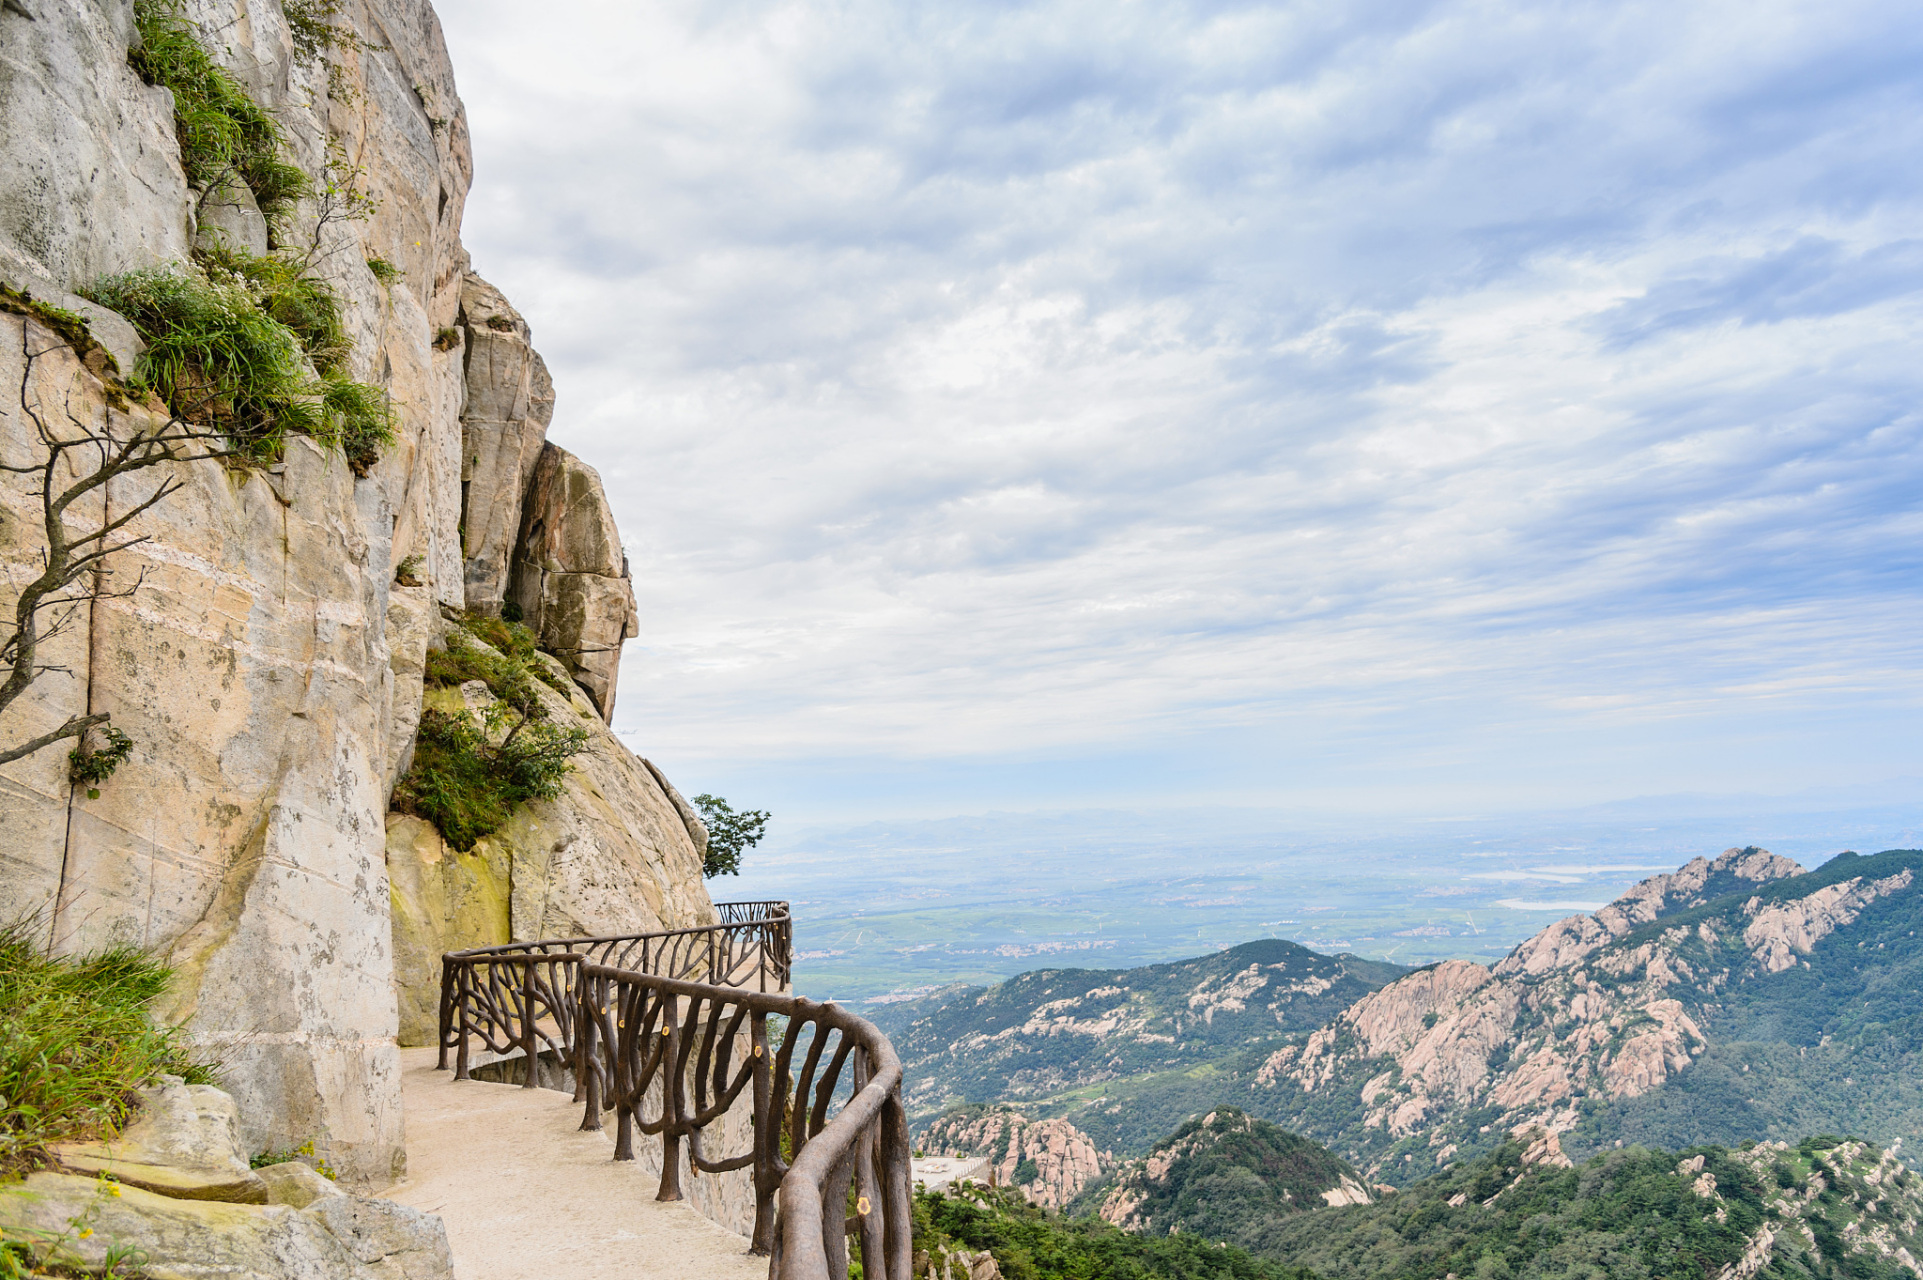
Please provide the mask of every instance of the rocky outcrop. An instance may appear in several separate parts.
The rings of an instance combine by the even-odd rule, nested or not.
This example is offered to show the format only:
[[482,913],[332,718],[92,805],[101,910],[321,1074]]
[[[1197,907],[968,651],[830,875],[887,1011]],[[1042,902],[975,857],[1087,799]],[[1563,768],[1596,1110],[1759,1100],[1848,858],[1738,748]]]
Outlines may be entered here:
[[554,390],[544,362],[533,348],[528,324],[496,288],[471,273],[465,278],[460,295],[460,319],[465,338],[465,402],[460,415],[462,436],[461,489],[466,604],[486,612],[498,613],[506,597],[521,521],[521,504],[544,444],[554,405]]
[[1767,972],[1780,972],[1795,966],[1801,957],[1811,954],[1817,943],[1839,928],[1854,921],[1866,905],[1911,886],[1914,874],[1906,869],[1897,875],[1875,880],[1854,879],[1826,887],[1801,899],[1765,907],[1756,899],[1746,909],[1753,918],[1742,936],[1757,964]]
[[1017,1187],[1030,1202],[1059,1211],[1104,1173],[1105,1161],[1086,1135],[1064,1119],[1029,1120],[1010,1107],[967,1108],[933,1122],[921,1137],[918,1146],[930,1155],[988,1157],[995,1184]]
[[[434,1043],[441,955],[446,951],[519,940],[631,933],[711,924],[717,916],[701,884],[701,856],[672,800],[647,764],[629,752],[579,690],[566,697],[541,684],[537,689],[552,722],[584,726],[590,731],[589,750],[575,760],[558,799],[519,805],[507,826],[462,853],[449,848],[432,825],[416,817],[388,814],[386,837],[402,1045]],[[430,690],[428,703],[449,712],[468,709],[468,697],[489,702],[485,686],[475,682],[465,689]]]
[[[458,887],[391,889],[389,859],[422,884],[449,863],[418,828],[389,833],[387,795],[406,764],[421,707],[423,656],[446,629],[441,606],[499,609],[507,586],[527,488],[552,414],[553,388],[522,317],[471,269],[458,232],[472,168],[465,119],[436,17],[426,0],[374,0],[329,12],[348,32],[323,58],[300,57],[279,4],[188,0],[184,10],[212,53],[285,130],[288,160],[318,179],[328,171],[330,145],[357,165],[369,215],[325,220],[310,199],[284,234],[315,251],[355,344],[346,373],[385,391],[398,414],[397,440],[363,476],[311,440],[295,436],[272,465],[179,464],[108,488],[71,512],[81,522],[123,515],[162,479],[180,488],[126,529],[143,541],[108,561],[117,595],[79,608],[69,629],[40,653],[54,668],[5,712],[0,741],[23,742],[79,715],[107,712],[134,743],[132,756],[97,794],[73,788],[62,748],[0,766],[0,901],[45,920],[48,944],[67,952],[126,944],[160,954],[177,975],[160,1017],[184,1021],[237,1099],[243,1149],[291,1149],[309,1141],[349,1182],[386,1184],[402,1172],[395,951],[465,936],[468,905],[431,919]],[[0,278],[87,316],[124,374],[139,350],[128,326],[73,295],[104,274],[182,260],[204,230],[261,245],[244,200],[189,187],[176,149],[170,94],[143,84],[125,64],[134,33],[128,5],[30,2],[0,15]],[[651,775],[604,730],[566,797],[503,833],[501,906],[477,939],[597,921],[625,928],[700,921],[708,907],[689,830]],[[0,306],[0,460],[17,467],[38,457],[30,408],[134,431],[150,424],[158,403],[129,400],[34,316]],[[0,609],[36,571],[38,511],[29,476],[0,473]],[[599,655],[600,701],[567,711],[600,719],[613,700],[612,658]],[[607,631],[602,612],[585,611],[582,648]],[[423,916],[393,929],[396,902]],[[391,264],[399,278],[377,280],[369,260]]]
[[625,554],[597,471],[551,443],[543,447],[526,490],[509,594],[544,649],[560,658],[572,678],[586,690],[605,721],[612,718],[622,642],[640,633]]
[[1650,877],[1595,914],[1569,917],[1538,932],[1495,966],[1496,974],[1537,974],[1572,965],[1600,947],[1674,911],[1692,908],[1740,889],[1802,874],[1799,864],[1758,848],[1730,849],[1713,861],[1698,856],[1674,873]]
[[75,1173],[105,1175],[121,1182],[179,1199],[268,1204],[270,1186],[252,1170],[241,1144],[238,1108],[230,1095],[209,1085],[188,1085],[176,1077],[163,1077],[158,1084],[140,1091],[135,1119],[121,1133],[106,1141],[58,1144],[49,1153],[59,1166]]
[[[82,1172],[40,1172],[0,1192],[0,1230],[16,1242],[62,1239],[63,1262],[100,1268],[112,1252],[138,1255],[141,1274],[157,1277],[219,1275],[237,1280],[452,1280],[454,1266],[440,1218],[393,1202],[351,1195],[304,1163],[274,1165],[250,1174],[233,1101],[219,1090],[164,1077],[160,1085],[142,1092],[138,1116],[127,1132],[106,1145],[112,1157],[100,1160],[76,1145],[55,1150],[61,1167]],[[220,1189],[245,1194],[210,1194],[210,1176],[227,1179]]]
[[[1098,1212],[1103,1219],[1125,1230],[1147,1234],[1200,1233],[1219,1240],[1224,1227],[1243,1228],[1267,1219],[1317,1208],[1374,1203],[1375,1196],[1350,1167],[1321,1146],[1226,1106],[1184,1126],[1143,1159],[1134,1161],[1120,1169]],[[1232,1197],[1236,1204],[1212,1203]]]
[[1801,964],[1823,939],[1857,920],[1871,905],[1912,890],[1915,874],[1906,866],[1889,874],[1839,875],[1855,867],[1850,854],[1825,868],[1825,877],[1798,893],[1799,867],[1762,850],[1746,848],[1691,862],[1672,875],[1653,877],[1592,916],[1573,917],[1539,932],[1493,968],[1452,960],[1409,975],[1363,998],[1316,1032],[1271,1054],[1256,1073],[1256,1087],[1299,1098],[1280,1110],[1308,1119],[1331,1106],[1330,1095],[1353,1095],[1356,1119],[1329,1137],[1377,1177],[1408,1177],[1515,1133],[1558,1144],[1592,1104],[1642,1097],[1688,1071],[1709,1046],[1713,1023],[1733,987]]

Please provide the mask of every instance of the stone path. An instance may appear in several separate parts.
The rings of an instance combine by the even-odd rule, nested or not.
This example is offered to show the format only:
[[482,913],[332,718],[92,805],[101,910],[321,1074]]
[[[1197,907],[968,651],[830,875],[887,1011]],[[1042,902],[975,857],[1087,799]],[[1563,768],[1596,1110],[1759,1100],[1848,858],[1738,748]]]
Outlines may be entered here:
[[653,1199],[659,1181],[632,1163],[615,1164],[609,1134],[580,1132],[580,1108],[560,1092],[475,1081],[453,1083],[451,1072],[434,1072],[434,1049],[402,1050],[408,1179],[385,1193],[387,1198],[443,1216],[453,1249],[456,1280],[764,1280],[768,1260],[747,1256],[747,1242],[681,1203],[663,1204]]

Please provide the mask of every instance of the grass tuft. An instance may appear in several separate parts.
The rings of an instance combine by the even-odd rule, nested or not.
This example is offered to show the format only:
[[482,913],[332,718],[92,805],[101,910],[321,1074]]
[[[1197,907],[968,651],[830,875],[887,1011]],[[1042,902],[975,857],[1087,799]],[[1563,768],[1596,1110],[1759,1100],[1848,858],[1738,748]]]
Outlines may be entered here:
[[17,1177],[41,1163],[48,1143],[102,1137],[118,1130],[128,1118],[133,1092],[162,1074],[178,1074],[193,1083],[213,1083],[214,1067],[196,1060],[178,1030],[154,1025],[147,1010],[171,980],[171,970],[130,948],[114,948],[84,957],[48,957],[34,939],[41,927],[30,917],[0,928],[0,1151],[0,1177]]
[[300,199],[312,189],[306,173],[281,158],[284,140],[277,120],[251,98],[237,80],[213,60],[186,16],[180,0],[136,0],[133,10],[141,41],[128,55],[130,64],[148,83],[166,87],[174,94],[176,134],[183,167],[191,185],[211,192],[237,178],[249,187],[271,230],[282,231]]
[[280,255],[256,256],[228,245],[196,255],[193,265],[141,270],[104,278],[86,296],[127,316],[148,344],[137,373],[181,419],[219,428],[257,462],[278,459],[288,434],[305,434],[342,451],[355,472],[364,476],[394,439],[395,419],[386,391],[348,378],[344,363],[352,348],[341,316],[339,295],[327,282],[305,275],[299,260]]

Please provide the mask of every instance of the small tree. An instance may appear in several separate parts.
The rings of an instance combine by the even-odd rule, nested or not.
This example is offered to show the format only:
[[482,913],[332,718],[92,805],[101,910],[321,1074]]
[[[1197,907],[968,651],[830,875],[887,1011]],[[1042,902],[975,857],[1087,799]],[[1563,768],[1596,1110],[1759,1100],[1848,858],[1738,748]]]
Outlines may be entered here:
[[[146,542],[148,538],[119,536],[133,521],[178,489],[183,481],[170,476],[119,515],[76,528],[69,523],[76,504],[115,480],[163,464],[234,456],[217,432],[196,428],[173,416],[161,421],[106,411],[100,427],[74,410],[71,383],[57,412],[29,394],[36,363],[66,345],[84,358],[95,347],[81,316],[15,297],[7,309],[32,315],[61,339],[34,350],[35,325],[26,325],[21,407],[34,428],[42,456],[25,465],[0,464],[0,470],[36,477],[43,537],[39,575],[19,590],[11,620],[0,634],[0,716],[43,674],[68,669],[40,660],[39,648],[74,625],[83,605],[134,595],[145,576],[122,590],[108,590],[107,557]],[[131,748],[122,734],[108,729],[103,751],[89,751],[84,741],[90,730],[109,725],[110,713],[73,716],[49,733],[10,745],[0,737],[0,765],[64,740],[80,740],[73,754],[76,780],[101,781]],[[126,391],[118,382],[109,382],[110,399]]]
[[762,839],[766,824],[772,816],[769,812],[752,810],[736,812],[723,798],[703,793],[693,798],[693,802],[701,811],[709,836],[703,870],[704,878],[738,874],[742,854]]

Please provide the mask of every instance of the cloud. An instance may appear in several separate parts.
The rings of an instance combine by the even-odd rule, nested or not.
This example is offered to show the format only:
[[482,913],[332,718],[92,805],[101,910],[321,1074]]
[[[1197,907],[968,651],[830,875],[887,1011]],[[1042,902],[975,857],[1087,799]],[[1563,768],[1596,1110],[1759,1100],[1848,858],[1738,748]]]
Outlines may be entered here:
[[625,658],[618,726],[676,767],[804,795],[816,774],[909,760],[1084,760],[1082,802],[1113,789],[1117,754],[1157,758],[1173,789],[1520,785],[1565,799],[1865,768],[1915,769],[1913,746],[1866,746],[1918,701],[1919,419],[1919,31],[1897,5],[1156,4],[690,3],[556,5],[537,23],[496,0],[442,6],[475,136],[477,183],[465,231],[477,265],[526,311],[560,385],[553,437],[602,469],[630,547],[644,627]]

